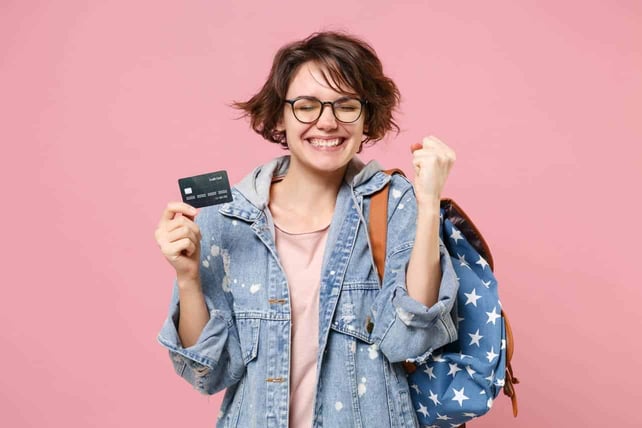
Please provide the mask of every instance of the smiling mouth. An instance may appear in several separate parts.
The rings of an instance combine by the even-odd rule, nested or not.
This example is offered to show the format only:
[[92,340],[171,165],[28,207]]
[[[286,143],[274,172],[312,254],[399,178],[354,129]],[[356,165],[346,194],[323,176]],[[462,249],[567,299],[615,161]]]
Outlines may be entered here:
[[308,142],[312,145],[316,147],[335,147],[343,143],[345,140],[344,138],[324,139],[319,139],[313,138],[311,139],[307,139]]

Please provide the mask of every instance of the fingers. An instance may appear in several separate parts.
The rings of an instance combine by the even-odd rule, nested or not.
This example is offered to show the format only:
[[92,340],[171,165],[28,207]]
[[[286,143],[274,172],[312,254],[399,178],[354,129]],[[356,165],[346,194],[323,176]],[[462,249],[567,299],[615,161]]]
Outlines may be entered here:
[[410,148],[414,155],[413,162],[414,164],[418,158],[424,158],[428,156],[434,156],[449,163],[453,163],[456,159],[456,155],[454,150],[434,136],[423,137],[422,143],[418,143],[416,142],[411,144]]
[[163,225],[158,227],[155,232],[155,237],[159,245],[161,245],[174,242],[184,238],[189,238],[196,242],[200,242],[202,237],[201,235],[200,228],[193,222],[183,217],[179,217],[168,222]]
[[421,143],[412,143],[410,147],[411,152],[414,153],[415,151],[420,149],[423,148],[423,144]]
[[161,252],[169,258],[176,260],[183,250],[186,255],[191,256],[200,244],[201,236],[200,228],[193,220],[198,211],[189,205],[181,202],[170,202],[163,212],[161,219],[155,232],[155,238],[161,249]]
[[184,238],[188,238],[194,242],[199,243],[201,239],[200,229],[193,223],[190,225],[180,225],[172,230],[168,231],[166,235],[166,242],[172,243]]
[[197,251],[197,246],[190,238],[184,238],[179,240],[165,245],[161,248],[162,252],[167,258],[171,260],[175,260],[179,258],[184,253],[185,256],[190,257]]
[[169,202],[163,213],[161,218],[161,222],[170,220],[174,219],[177,213],[181,213],[182,214],[193,218],[197,213],[197,209],[185,203],[181,202]]
[[198,225],[190,218],[185,216],[181,216],[165,222],[159,225],[159,227],[167,232],[170,232],[176,229],[181,227],[185,227],[195,232],[199,230]]

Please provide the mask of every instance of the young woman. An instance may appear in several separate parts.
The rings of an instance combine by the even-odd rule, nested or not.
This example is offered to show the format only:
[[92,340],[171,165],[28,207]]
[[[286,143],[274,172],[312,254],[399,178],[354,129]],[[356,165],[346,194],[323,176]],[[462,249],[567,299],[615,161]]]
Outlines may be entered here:
[[[453,150],[432,136],[411,145],[415,173],[414,186],[402,176],[386,176],[375,161],[364,165],[356,156],[366,142],[379,140],[396,127],[392,114],[399,101],[398,88],[384,73],[374,50],[362,40],[344,33],[322,32],[283,47],[275,56],[271,73],[260,92],[246,102],[235,104],[251,118],[252,127],[269,141],[286,146],[290,153],[256,168],[233,189],[233,202],[198,210],[179,202],[168,203],[156,231],[156,241],[177,275],[169,315],[157,339],[169,352],[177,373],[203,393],[212,394],[227,387],[217,427],[413,427],[417,425],[402,361],[424,361],[432,350],[457,339],[452,311],[458,285],[452,265],[438,234],[440,194],[455,158]],[[380,284],[370,248],[367,222],[371,196],[390,181],[385,277]]]

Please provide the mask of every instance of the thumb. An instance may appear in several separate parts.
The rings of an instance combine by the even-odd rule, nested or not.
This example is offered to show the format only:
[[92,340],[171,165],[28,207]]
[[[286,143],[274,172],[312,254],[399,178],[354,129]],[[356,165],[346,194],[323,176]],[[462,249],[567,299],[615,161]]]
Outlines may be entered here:
[[421,143],[412,143],[410,147],[411,152],[413,152],[413,153],[417,150],[423,148],[423,144]]

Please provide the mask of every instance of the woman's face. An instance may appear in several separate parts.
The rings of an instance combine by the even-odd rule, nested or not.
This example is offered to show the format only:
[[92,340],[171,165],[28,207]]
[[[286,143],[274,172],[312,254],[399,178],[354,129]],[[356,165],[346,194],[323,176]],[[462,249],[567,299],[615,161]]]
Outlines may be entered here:
[[[312,123],[307,124],[299,122],[294,115],[291,105],[286,103],[281,120],[276,128],[285,131],[286,140],[291,154],[291,166],[302,167],[314,173],[324,172],[329,173],[338,172],[342,174],[347,164],[359,149],[363,138],[363,132],[365,112],[353,123],[344,123],[337,120],[334,116],[330,105],[325,105],[318,120]],[[290,100],[303,96],[314,97],[322,101],[333,101],[346,96],[355,96],[349,92],[338,92],[327,85],[323,76],[322,70],[315,62],[308,62],[301,65],[295,74],[287,91],[286,98]],[[344,89],[350,92],[350,87]]]

